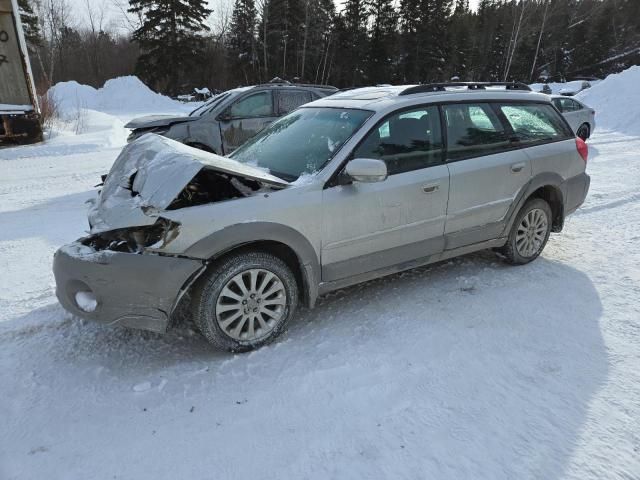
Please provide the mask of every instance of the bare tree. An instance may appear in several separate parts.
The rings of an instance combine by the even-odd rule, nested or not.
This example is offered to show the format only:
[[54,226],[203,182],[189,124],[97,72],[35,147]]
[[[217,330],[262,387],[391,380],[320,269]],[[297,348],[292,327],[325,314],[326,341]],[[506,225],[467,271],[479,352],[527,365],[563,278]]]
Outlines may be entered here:
[[268,58],[267,35],[267,31],[269,15],[268,14],[269,0],[257,0],[256,3],[257,10],[259,15],[262,20],[262,36],[263,58],[263,65],[264,75],[265,81],[268,77]]
[[[525,11],[529,0],[521,0],[519,1],[515,0],[513,1],[515,13],[512,27],[512,31],[506,57],[503,79],[503,81],[507,81],[511,67],[517,48],[524,18],[525,18]],[[520,6],[520,13],[516,12]]]
[[35,4],[35,8],[41,23],[41,31],[43,32],[44,42],[43,48],[38,50],[37,56],[47,87],[51,86],[57,64],[61,62],[61,54],[63,46],[63,36],[66,29],[72,26],[69,4],[67,0],[40,0]]
[[536,49],[532,65],[530,76],[530,82],[534,82],[534,74],[536,65],[538,58],[541,42],[545,28],[549,6],[552,0],[545,0],[545,6],[541,26],[537,42]]

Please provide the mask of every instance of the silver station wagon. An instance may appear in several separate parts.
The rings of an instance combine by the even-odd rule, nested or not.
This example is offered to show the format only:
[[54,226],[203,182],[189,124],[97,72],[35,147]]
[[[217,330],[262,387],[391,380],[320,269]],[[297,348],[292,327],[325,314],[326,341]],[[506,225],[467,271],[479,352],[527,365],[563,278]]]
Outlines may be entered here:
[[561,232],[565,217],[582,205],[591,182],[586,171],[587,147],[573,132],[546,95],[534,93],[522,84],[472,83],[363,88],[343,92],[309,103],[270,125],[226,158],[199,150],[150,133],[127,145],[115,162],[89,214],[90,234],[62,248],[55,254],[54,267],[59,302],[72,314],[104,323],[163,332],[186,312],[212,344],[231,351],[246,351],[268,343],[283,331],[300,303],[312,308],[321,294],[381,276],[484,249],[493,249],[510,264],[521,265],[533,261],[543,250],[551,232]]

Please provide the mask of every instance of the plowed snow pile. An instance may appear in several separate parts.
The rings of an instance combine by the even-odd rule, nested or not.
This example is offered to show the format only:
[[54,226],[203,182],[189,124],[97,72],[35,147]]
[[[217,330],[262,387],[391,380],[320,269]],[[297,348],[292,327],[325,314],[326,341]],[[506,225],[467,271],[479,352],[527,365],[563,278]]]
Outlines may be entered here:
[[634,66],[618,74],[611,75],[594,86],[578,94],[576,98],[596,110],[596,121],[597,129],[622,132],[632,135],[640,135],[640,66]]
[[133,112],[149,112],[175,110],[178,103],[170,98],[154,92],[135,76],[127,76],[108,80],[103,87],[98,89],[72,81],[58,83],[49,90],[59,109],[64,112],[82,109],[96,110],[108,113]]

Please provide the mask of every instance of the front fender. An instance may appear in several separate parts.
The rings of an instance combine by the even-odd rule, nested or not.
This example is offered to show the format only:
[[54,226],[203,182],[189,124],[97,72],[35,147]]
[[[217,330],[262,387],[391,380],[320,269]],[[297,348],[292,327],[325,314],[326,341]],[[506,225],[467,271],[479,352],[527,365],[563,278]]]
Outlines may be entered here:
[[320,264],[318,256],[312,245],[303,234],[292,228],[281,224],[270,222],[251,222],[232,225],[224,228],[200,240],[186,250],[183,254],[188,257],[209,260],[213,260],[238,247],[263,241],[271,241],[280,243],[290,248],[295,254],[298,260],[302,274],[307,302],[310,307],[314,305],[318,295],[318,287],[320,283]]

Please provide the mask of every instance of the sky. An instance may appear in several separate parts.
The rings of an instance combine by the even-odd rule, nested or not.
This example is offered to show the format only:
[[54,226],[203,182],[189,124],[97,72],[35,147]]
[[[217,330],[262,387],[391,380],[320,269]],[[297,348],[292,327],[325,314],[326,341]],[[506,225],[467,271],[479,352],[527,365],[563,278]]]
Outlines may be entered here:
[[[73,16],[78,18],[81,24],[87,22],[87,2],[96,12],[104,6],[107,15],[106,16],[115,28],[124,28],[126,27],[121,10],[117,5],[124,5],[126,9],[129,0],[67,0],[72,8]],[[209,7],[214,10],[212,21],[215,26],[216,20],[216,15],[224,11],[230,13],[235,0],[209,0]],[[471,9],[476,9],[480,0],[469,0]],[[339,9],[345,0],[334,0]],[[399,0],[395,1],[399,4]]]

